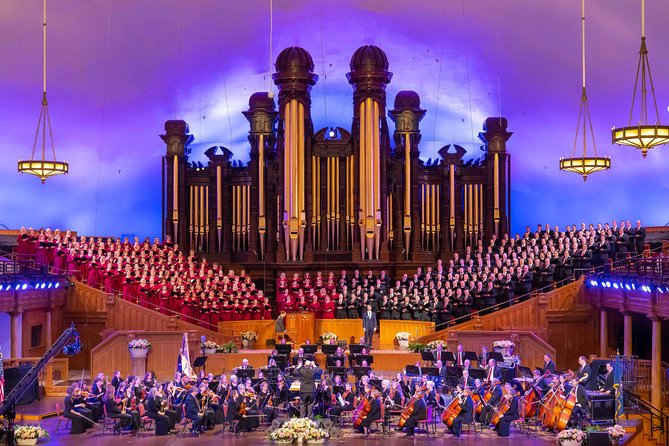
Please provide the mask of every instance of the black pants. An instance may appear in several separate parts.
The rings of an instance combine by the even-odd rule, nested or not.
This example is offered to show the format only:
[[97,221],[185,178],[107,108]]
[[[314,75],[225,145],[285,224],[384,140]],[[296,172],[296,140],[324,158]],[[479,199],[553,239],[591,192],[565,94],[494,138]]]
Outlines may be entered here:
[[130,429],[135,430],[138,428],[139,422],[135,428],[134,423],[134,417],[130,414],[130,410],[124,414],[115,414],[109,415],[109,418],[115,419],[119,419],[121,427]]
[[300,392],[300,417],[302,418],[306,417],[311,419],[313,410],[314,398],[313,392]]
[[367,417],[360,423],[360,427],[365,428],[369,428],[370,425],[374,422],[381,420],[381,417],[373,419],[369,417]]
[[415,429],[418,424],[418,419],[413,417],[409,417],[405,423],[404,427],[406,430],[408,434],[413,434]]
[[147,416],[155,421],[155,432],[156,436],[160,436],[167,435],[170,429],[170,420],[167,415],[163,415],[159,413],[147,413]]
[[464,421],[464,416],[462,416],[458,415],[453,421],[452,425],[450,429],[452,430],[455,436],[456,437],[460,437],[462,430],[462,425]]
[[512,417],[504,415],[500,419],[497,425],[496,429],[499,436],[504,437],[508,437],[510,434],[510,425],[512,421],[518,419],[518,417]]
[[192,417],[188,417],[192,420],[192,425],[191,429],[195,431],[199,431],[202,426],[203,422],[203,419],[199,414]]
[[77,413],[67,412],[63,413],[63,416],[71,421],[71,427],[70,434],[80,434],[85,432],[87,428],[93,427],[93,423],[85,419],[81,416],[76,414],[78,413],[90,419],[92,415],[90,410],[83,408],[78,408]]

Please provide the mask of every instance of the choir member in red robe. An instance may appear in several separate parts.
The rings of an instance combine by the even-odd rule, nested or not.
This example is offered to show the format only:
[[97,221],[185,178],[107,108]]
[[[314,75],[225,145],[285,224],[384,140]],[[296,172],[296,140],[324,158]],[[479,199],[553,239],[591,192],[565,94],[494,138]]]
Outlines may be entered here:
[[321,307],[321,318],[324,319],[334,319],[335,310],[335,306],[334,302],[331,301],[330,296],[326,296],[324,301]]

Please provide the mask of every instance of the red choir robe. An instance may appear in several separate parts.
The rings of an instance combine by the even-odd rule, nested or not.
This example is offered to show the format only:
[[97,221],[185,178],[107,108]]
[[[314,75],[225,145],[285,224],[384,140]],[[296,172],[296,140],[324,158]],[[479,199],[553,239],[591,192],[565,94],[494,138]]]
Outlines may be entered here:
[[332,302],[324,302],[321,307],[321,318],[324,319],[334,319],[335,305],[335,303],[331,301]]

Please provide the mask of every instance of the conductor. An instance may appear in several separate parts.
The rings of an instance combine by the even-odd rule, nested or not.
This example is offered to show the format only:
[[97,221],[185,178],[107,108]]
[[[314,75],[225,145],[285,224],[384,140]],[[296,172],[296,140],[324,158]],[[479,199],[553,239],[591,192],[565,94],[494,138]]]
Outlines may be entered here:
[[300,378],[301,382],[300,393],[300,418],[312,418],[313,407],[315,400],[314,396],[315,390],[315,380],[320,371],[311,360],[304,361],[304,366],[298,366],[293,372],[293,376]]

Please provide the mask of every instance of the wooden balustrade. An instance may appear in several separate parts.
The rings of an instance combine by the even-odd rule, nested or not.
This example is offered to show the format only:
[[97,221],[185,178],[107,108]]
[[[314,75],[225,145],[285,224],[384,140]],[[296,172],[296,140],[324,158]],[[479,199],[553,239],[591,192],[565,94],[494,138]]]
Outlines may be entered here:
[[[183,333],[174,331],[128,330],[120,330],[113,332],[91,350],[90,369],[96,373],[103,372],[107,376],[113,376],[114,370],[120,370],[123,377],[131,374],[132,365],[128,345],[130,339],[146,339],[152,344],[146,360],[146,370],[153,370],[160,382],[173,378],[175,373],[182,340]],[[191,359],[199,355],[199,339],[196,333],[192,331],[188,333]]]
[[407,332],[415,339],[419,339],[430,334],[434,333],[435,328],[435,324],[431,322],[409,321],[403,320],[381,320],[379,329],[380,333],[380,345],[383,347],[392,346],[395,342],[395,335],[399,332]]
[[339,340],[345,341],[349,344],[353,343],[357,343],[360,338],[364,336],[364,332],[361,319],[318,319],[316,322],[316,336],[320,337],[323,333],[328,332],[335,333]]
[[[637,362],[637,370],[636,374],[637,380],[637,388],[639,392],[650,392],[651,388],[651,361],[639,359]],[[662,394],[665,405],[669,405],[669,380],[667,376],[667,371],[669,364],[663,361],[661,365],[662,371]]]
[[501,340],[511,340],[515,343],[514,354],[519,356],[521,360],[521,365],[532,368],[541,366],[543,362],[543,356],[547,353],[555,356],[556,350],[543,339],[533,332],[526,330],[508,330],[504,331],[486,330],[449,330],[447,341],[449,351],[456,351],[457,345],[462,345],[465,351],[469,351],[480,352],[482,346],[486,346],[490,349],[494,341]]

